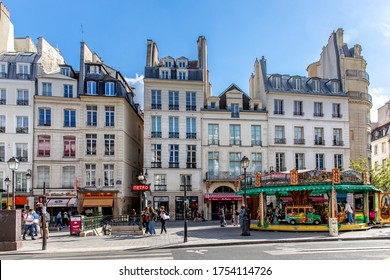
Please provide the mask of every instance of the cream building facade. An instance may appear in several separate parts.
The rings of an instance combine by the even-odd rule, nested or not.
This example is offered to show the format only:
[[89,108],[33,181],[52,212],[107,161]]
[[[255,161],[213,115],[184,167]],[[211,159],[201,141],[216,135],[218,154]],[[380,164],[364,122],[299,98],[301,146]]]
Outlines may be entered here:
[[390,101],[389,101],[379,108],[378,109],[378,122],[373,130],[371,135],[372,155],[372,168],[374,169],[385,164],[390,158]]

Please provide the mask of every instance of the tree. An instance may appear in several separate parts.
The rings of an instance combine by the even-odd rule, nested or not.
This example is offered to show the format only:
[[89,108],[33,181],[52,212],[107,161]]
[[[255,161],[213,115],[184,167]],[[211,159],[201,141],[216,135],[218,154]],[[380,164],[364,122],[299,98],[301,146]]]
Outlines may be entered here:
[[383,191],[390,191],[390,160],[388,159],[385,161],[383,165],[378,166],[375,168],[371,168],[368,164],[368,163],[367,159],[361,157],[358,161],[354,162],[356,161],[351,160],[351,169],[352,169],[356,171],[361,172],[365,170],[369,171],[371,176],[371,184]]

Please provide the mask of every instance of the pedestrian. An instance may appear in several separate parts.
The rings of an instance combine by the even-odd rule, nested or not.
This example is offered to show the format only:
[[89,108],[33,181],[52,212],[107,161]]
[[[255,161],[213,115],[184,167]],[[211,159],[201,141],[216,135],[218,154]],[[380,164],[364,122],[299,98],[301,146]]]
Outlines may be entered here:
[[32,209],[29,209],[28,213],[24,215],[24,227],[23,240],[26,240],[26,235],[29,231],[29,235],[30,235],[32,240],[35,240],[34,233],[34,218]]
[[143,211],[141,216],[142,218],[142,223],[144,229],[145,227],[145,234],[149,232],[149,214],[148,207],[145,207]]
[[345,200],[345,205],[344,210],[347,214],[347,222],[348,224],[352,224],[354,222],[353,219],[353,210],[350,204],[346,201]]
[[242,205],[241,208],[241,210],[239,214],[240,227],[242,228],[243,226],[244,217],[246,214],[246,212],[245,205]]
[[37,236],[40,231],[39,223],[40,215],[34,211],[33,210],[33,215],[34,219],[33,223],[34,231],[34,236]]
[[234,211],[233,218],[234,216],[234,226],[238,226],[239,224],[239,212],[236,208]]
[[58,227],[61,231],[63,226],[62,221],[62,213],[63,212],[59,211],[56,217],[56,227]]
[[149,207],[149,231],[150,235],[156,235],[155,224],[157,217],[157,215],[153,208],[154,207]]
[[225,215],[225,211],[224,206],[221,206],[220,210],[219,211],[220,225],[221,227],[225,227],[226,225]]
[[169,216],[167,212],[166,213],[165,208],[166,207],[162,206],[160,208],[160,213],[161,229],[161,233],[159,234],[163,234],[163,232],[167,233],[166,227],[165,225],[167,220],[169,220]]
[[132,212],[130,216],[130,225],[136,225],[136,222],[137,214],[135,210],[136,209],[132,209]]
[[69,217],[67,212],[64,212],[63,215],[63,226],[69,226]]

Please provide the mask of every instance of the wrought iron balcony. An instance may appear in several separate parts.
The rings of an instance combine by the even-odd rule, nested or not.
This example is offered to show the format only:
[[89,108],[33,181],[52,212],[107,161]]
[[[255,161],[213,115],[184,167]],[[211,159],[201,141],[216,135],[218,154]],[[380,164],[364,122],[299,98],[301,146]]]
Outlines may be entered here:
[[169,110],[179,110],[179,105],[169,105]]
[[162,167],[162,163],[160,162],[151,162],[151,167],[154,168],[161,168]]
[[180,191],[184,191],[185,187],[186,189],[186,191],[192,191],[192,185],[180,185]]
[[27,134],[29,129],[27,128],[29,127],[17,127],[16,129],[16,133],[20,133]]
[[196,163],[186,163],[186,168],[189,169],[195,169],[197,165]]
[[275,110],[274,113],[276,115],[284,115],[285,113],[285,111],[281,110]]
[[314,141],[314,145],[325,145],[325,140],[321,139],[315,139]]
[[21,73],[17,74],[17,79],[24,80],[28,80],[30,77],[30,75],[28,74]]
[[186,133],[186,138],[189,139],[196,139],[197,135],[197,133]]
[[333,140],[333,146],[344,146],[344,141],[338,140]]
[[18,99],[17,101],[17,105],[29,106],[27,105],[29,105],[29,101],[27,100],[22,99]]
[[161,104],[151,104],[151,109],[157,109],[161,110]]
[[322,117],[325,115],[321,112],[314,112],[313,116],[314,114],[314,117]]
[[251,140],[251,145],[254,146],[262,146],[262,141],[260,140]]
[[0,99],[0,105],[6,105],[6,99]]
[[305,139],[294,139],[294,144],[304,145],[305,143]]
[[169,162],[169,168],[179,168],[179,162]]
[[286,138],[274,138],[274,143],[277,144],[286,144]]
[[219,139],[215,138],[209,138],[208,143],[210,145],[219,145]]
[[186,111],[196,111],[196,106],[186,105]]
[[167,191],[167,185],[154,185],[154,191]]
[[17,157],[19,156],[15,157],[21,162],[28,162],[28,157],[26,156],[21,156]]
[[339,113],[333,113],[332,116],[334,118],[342,118],[343,115]]
[[[220,172],[216,172],[210,173],[211,172],[206,172],[206,181],[219,180],[232,181],[236,181],[241,174],[234,174],[228,171],[218,171]],[[247,174],[248,175],[249,175],[248,171]]]
[[235,139],[231,139],[230,141],[230,145],[234,145],[241,146],[241,140]]
[[294,114],[296,116],[303,116],[304,114],[304,112],[300,111],[294,111],[293,115]]
[[6,127],[0,127],[0,133],[5,133],[6,131]]
[[151,138],[161,138],[162,137],[162,133],[160,132],[152,132],[151,134]]
[[179,132],[169,132],[169,138],[179,138]]

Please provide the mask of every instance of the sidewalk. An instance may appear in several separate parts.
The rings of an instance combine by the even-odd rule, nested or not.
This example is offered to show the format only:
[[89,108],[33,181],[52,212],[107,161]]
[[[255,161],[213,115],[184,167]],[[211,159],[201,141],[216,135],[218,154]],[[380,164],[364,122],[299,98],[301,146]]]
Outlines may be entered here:
[[107,251],[124,250],[146,250],[154,248],[181,248],[207,246],[272,243],[324,241],[352,240],[375,239],[390,239],[390,226],[385,226],[381,228],[373,228],[369,230],[359,231],[340,232],[338,237],[332,237],[326,232],[285,232],[251,231],[251,236],[241,236],[241,228],[237,227],[229,226],[221,228],[218,221],[210,221],[199,223],[188,221],[188,241],[184,244],[184,221],[171,221],[167,223],[167,234],[160,235],[159,223],[156,224],[157,236],[121,234],[114,234],[110,236],[91,236],[85,237],[71,236],[68,229],[56,232],[50,232],[50,237],[47,243],[47,250],[42,251],[42,239],[32,240],[29,238],[23,242],[23,248],[17,252],[13,251],[9,252],[0,252],[0,259],[3,254],[43,253],[64,252]]

